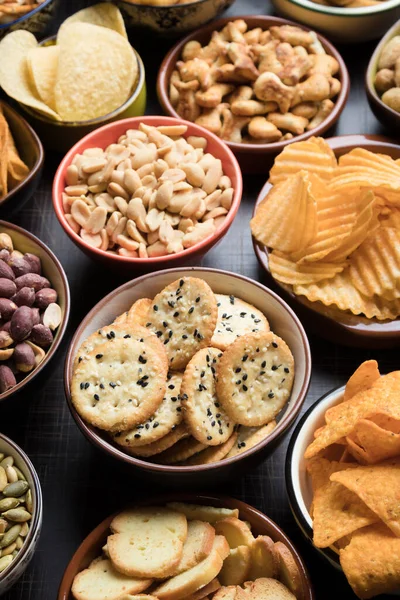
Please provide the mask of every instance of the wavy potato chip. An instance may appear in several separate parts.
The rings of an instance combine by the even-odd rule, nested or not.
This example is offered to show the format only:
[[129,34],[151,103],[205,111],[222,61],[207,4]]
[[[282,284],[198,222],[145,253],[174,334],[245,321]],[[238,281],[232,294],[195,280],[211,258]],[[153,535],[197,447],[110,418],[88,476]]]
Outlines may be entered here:
[[367,360],[360,365],[349,379],[346,385],[343,400],[344,402],[349,400],[358,393],[371,387],[374,382],[380,378],[380,374],[378,364],[376,360]]
[[350,167],[356,171],[365,167],[370,168],[376,172],[378,170],[380,174],[385,173],[389,178],[400,179],[400,166],[388,155],[372,152],[364,148],[354,148],[354,149],[340,157],[338,162],[340,171],[340,167]]
[[380,216],[380,227],[387,227],[394,228],[400,231],[400,209],[393,208],[388,210],[385,214],[380,213],[379,218]]
[[124,103],[130,94],[138,73],[137,59],[132,48],[127,40],[116,32],[110,29],[87,23],[76,22],[68,24],[64,29],[59,44],[60,48],[57,80],[55,88],[55,96],[57,111],[64,121],[84,121],[109,114]]
[[116,5],[110,2],[103,2],[83,9],[75,13],[69,17],[63,22],[58,31],[57,43],[59,43],[61,37],[69,24],[78,22],[87,23],[104,27],[115,31],[127,39],[127,34],[122,16]]
[[346,264],[318,262],[298,264],[288,259],[281,253],[275,251],[269,254],[269,266],[271,273],[276,280],[286,284],[290,284],[295,286],[309,284],[332,278],[339,273],[345,268]]
[[53,46],[42,46],[31,49],[27,55],[27,63],[31,79],[35,86],[41,100],[52,109],[55,110],[55,100],[54,89],[57,76],[58,59],[60,47],[53,44]]
[[[372,421],[365,419],[361,419],[355,426],[352,432],[346,439],[351,453],[359,462],[366,464],[374,464],[400,455],[400,434],[384,429]],[[354,452],[358,453],[355,456]]]
[[285,147],[283,151],[275,158],[274,165],[270,171],[270,177],[269,181],[273,184],[283,181],[289,176],[295,174],[302,169],[315,174],[324,179],[330,180],[338,163],[332,150],[323,138],[317,138],[313,137],[306,141],[295,142]]

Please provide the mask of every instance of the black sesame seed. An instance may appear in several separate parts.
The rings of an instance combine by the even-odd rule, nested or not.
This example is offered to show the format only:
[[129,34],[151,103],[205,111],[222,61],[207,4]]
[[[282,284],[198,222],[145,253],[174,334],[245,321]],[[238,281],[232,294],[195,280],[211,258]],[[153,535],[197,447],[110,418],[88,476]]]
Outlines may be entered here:
[[171,396],[171,401],[174,402],[175,402],[179,399],[175,396],[173,396],[172,398]]
[[184,280],[182,278],[179,283],[179,285],[181,288],[184,284]]
[[212,420],[211,425],[213,428],[216,424],[216,422],[214,421],[213,422]]
[[167,328],[168,327],[168,323],[166,321],[162,321],[164,322],[162,323],[164,328]]
[[195,300],[196,303],[199,303],[201,298],[200,297],[199,295]]
[[216,416],[217,420],[221,415],[220,413],[217,413]]
[[218,434],[223,435],[223,431],[220,427],[219,432],[220,433]]
[[242,378],[244,382],[245,381],[246,381],[248,377],[247,373],[246,375],[245,373]]
[[197,337],[198,329],[197,331],[197,327],[194,331],[193,335],[195,336],[193,337]]
[[153,305],[153,309],[156,313],[158,310],[158,306],[157,305]]
[[261,320],[260,319],[256,319],[253,321],[257,324],[260,323]]
[[158,422],[154,422],[153,424],[153,428],[157,428],[159,425],[159,423]]
[[208,441],[212,440],[212,436],[208,435],[210,436],[207,436],[207,440],[210,440]]
[[138,439],[142,436],[141,435],[140,433],[136,433],[135,435],[134,433],[134,438]]
[[182,400],[187,400],[188,398],[188,396],[185,392],[182,396]]
[[148,423],[147,424],[146,422],[145,427],[147,430],[150,428],[150,424]]
[[247,358],[248,360],[248,355],[243,355],[242,360],[242,362],[246,362]]
[[194,310],[194,307],[191,307],[188,312],[188,314],[192,314]]
[[261,371],[260,372],[260,376],[264,375],[264,374],[267,372],[263,370]]
[[126,334],[124,337],[124,339],[126,339],[131,338],[131,335],[130,334]]
[[79,364],[83,359],[81,355],[78,359]]
[[241,370],[240,366],[239,368],[238,366],[235,370],[235,373],[239,373]]
[[115,332],[114,331],[110,331],[110,336],[113,338],[115,338]]
[[168,335],[169,338],[171,338],[173,334],[173,331],[171,330],[169,330]]
[[220,406],[220,403],[218,402],[214,402],[214,406],[217,408],[221,407]]
[[94,394],[94,396],[93,396],[96,401],[100,400],[99,399],[99,398],[98,394]]
[[241,312],[240,315],[241,318],[244,318],[245,317],[247,313],[245,312]]
[[274,393],[272,392],[271,391],[268,395],[268,397],[272,399],[273,397],[274,399]]
[[178,296],[177,300],[178,302],[181,298],[182,300],[182,296]]
[[165,346],[168,342],[169,344],[170,338],[168,338],[164,340],[164,344]]
[[175,304],[173,301],[168,301],[168,305],[172,308],[174,308]]
[[272,346],[275,348],[279,347],[277,346],[279,345],[275,342],[272,342]]
[[161,331],[157,331],[156,334],[158,338],[162,337],[162,332]]
[[271,369],[273,370],[271,371],[275,371],[279,368],[275,365],[272,365]]
[[261,367],[264,368],[266,367],[266,361],[264,361],[261,363]]
[[143,388],[148,386],[148,382],[147,381],[143,381],[145,382],[142,382],[142,386]]
[[181,408],[180,406],[176,408],[176,410],[177,412],[181,412],[182,410],[182,406]]
[[200,376],[202,379],[205,375],[205,371],[203,371],[205,370],[201,371]]
[[88,383],[87,381],[84,385],[84,389],[88,389],[90,385],[89,381]]
[[222,317],[223,319],[227,318],[227,313],[223,313]]
[[207,416],[212,416],[212,413],[210,408],[207,408]]
[[229,298],[231,304],[233,305],[235,301],[235,299],[233,295],[230,295]]
[[188,337],[188,335],[184,334],[182,335],[182,339],[187,339]]
[[208,353],[206,356],[206,361],[209,362],[210,362],[210,357]]
[[261,348],[256,348],[256,352],[259,353],[260,349]]
[[244,392],[248,391],[248,387],[245,385],[244,384],[242,388]]
[[141,364],[145,364],[147,363],[147,359],[146,359],[141,355],[139,355],[139,359],[138,359]]
[[151,326],[151,323],[149,322],[145,324],[147,325],[146,326],[147,328]]
[[290,371],[288,367],[285,367],[284,370],[285,373],[289,373]]
[[109,386],[114,389],[116,387],[116,383],[112,382],[111,383],[110,381]]
[[177,311],[176,310],[173,314],[173,318],[174,316],[175,318],[179,316],[179,312]]
[[104,389],[104,387],[105,387],[103,383],[101,383],[99,387],[102,389]]
[[221,305],[221,303],[217,303],[217,307],[220,307]]
[[236,383],[236,385],[240,385],[241,384],[241,380],[237,380]]
[[101,359],[103,356],[103,354],[96,354],[96,359]]
[[85,385],[82,381],[80,384],[80,389],[83,390],[84,389],[84,385]]

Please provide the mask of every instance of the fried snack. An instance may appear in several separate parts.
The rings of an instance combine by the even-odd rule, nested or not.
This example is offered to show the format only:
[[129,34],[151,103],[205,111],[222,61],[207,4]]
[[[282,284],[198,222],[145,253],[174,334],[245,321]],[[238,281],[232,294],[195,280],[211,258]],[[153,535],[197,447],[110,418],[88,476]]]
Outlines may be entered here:
[[0,202],[3,197],[17,185],[25,179],[29,172],[29,168],[22,160],[15,145],[10,128],[0,106]]
[[36,2],[29,0],[4,0],[0,5],[0,24],[6,24],[18,19],[39,7],[43,2],[45,0],[38,0]]

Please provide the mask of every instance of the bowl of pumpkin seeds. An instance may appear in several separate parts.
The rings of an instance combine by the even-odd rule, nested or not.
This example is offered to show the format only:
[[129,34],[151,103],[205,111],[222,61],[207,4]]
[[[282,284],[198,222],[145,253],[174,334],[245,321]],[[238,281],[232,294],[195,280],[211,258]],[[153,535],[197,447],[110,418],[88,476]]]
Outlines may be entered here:
[[4,594],[19,578],[27,567],[33,555],[38,542],[42,523],[42,495],[39,479],[33,465],[24,451],[5,435],[0,434],[0,595]]

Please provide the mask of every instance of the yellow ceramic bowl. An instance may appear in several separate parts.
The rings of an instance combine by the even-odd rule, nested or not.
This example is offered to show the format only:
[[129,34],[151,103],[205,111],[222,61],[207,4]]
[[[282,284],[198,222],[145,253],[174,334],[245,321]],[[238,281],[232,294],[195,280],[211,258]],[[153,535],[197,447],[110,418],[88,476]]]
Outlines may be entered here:
[[[131,95],[119,108],[108,114],[91,120],[76,122],[56,121],[49,118],[35,110],[23,104],[20,105],[28,120],[38,134],[45,148],[61,153],[65,153],[76,143],[83,137],[95,129],[111,122],[131,117],[135,117],[144,115],[146,107],[146,93],[145,70],[144,65],[140,56],[134,48],[135,54],[137,58],[139,69],[138,78],[135,84]],[[41,45],[51,45],[55,43],[55,36],[43,41]]]
[[370,7],[352,8],[345,8],[321,5],[311,0],[272,0],[274,7],[278,13],[293,20],[306,25],[324,34],[332,41],[342,43],[357,43],[380,38],[387,30],[400,16],[400,0],[383,0],[378,4]]

